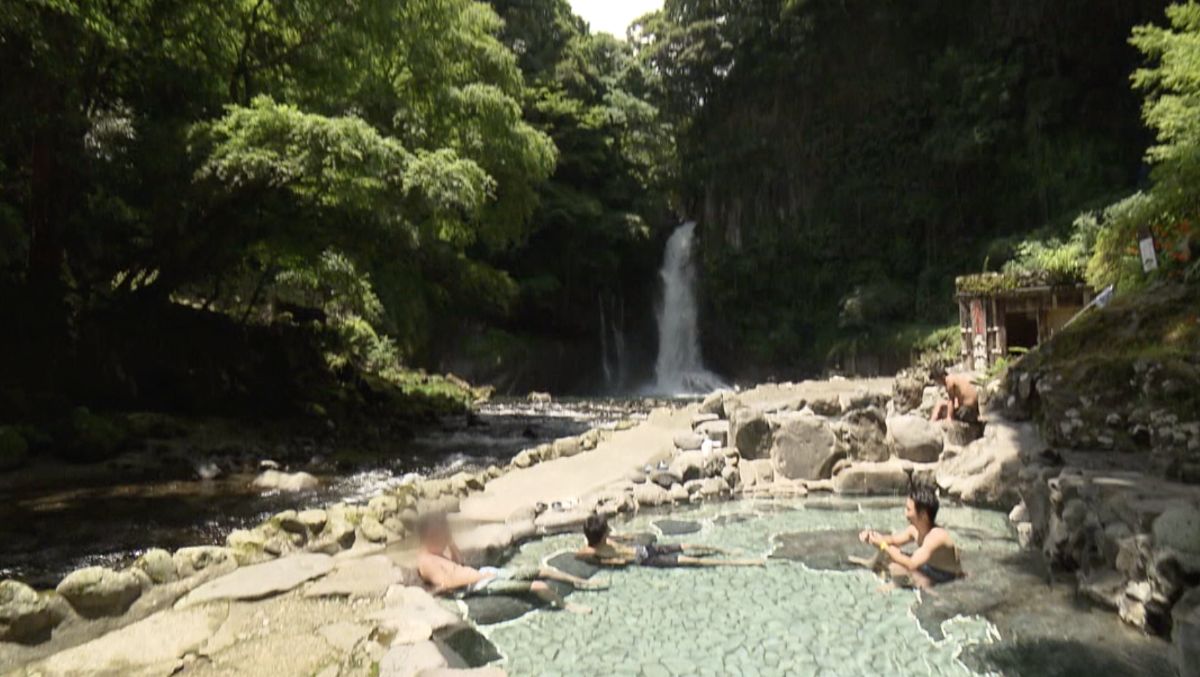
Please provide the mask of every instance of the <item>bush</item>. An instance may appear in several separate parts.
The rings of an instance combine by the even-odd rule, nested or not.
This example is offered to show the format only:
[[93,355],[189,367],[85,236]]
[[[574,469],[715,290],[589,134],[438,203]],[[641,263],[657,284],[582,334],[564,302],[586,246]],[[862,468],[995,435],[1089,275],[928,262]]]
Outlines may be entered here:
[[28,445],[23,435],[12,426],[0,426],[0,471],[12,470],[24,464],[28,458]]
[[106,417],[94,414],[84,407],[78,407],[72,412],[68,424],[68,436],[61,448],[65,458],[72,461],[84,463],[92,463],[106,460],[114,456],[121,449],[126,437],[124,429],[114,421]]

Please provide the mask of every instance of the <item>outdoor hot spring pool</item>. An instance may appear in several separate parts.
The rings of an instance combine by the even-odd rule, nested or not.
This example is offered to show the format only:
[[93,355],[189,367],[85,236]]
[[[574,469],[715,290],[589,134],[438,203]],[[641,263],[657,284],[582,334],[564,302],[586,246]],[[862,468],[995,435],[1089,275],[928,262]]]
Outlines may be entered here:
[[[494,662],[513,675],[560,676],[807,675],[1171,675],[1164,643],[1129,630],[1109,611],[1091,607],[1076,597],[1067,581],[1053,584],[1035,554],[1020,552],[1002,513],[944,506],[939,520],[957,536],[969,577],[929,593],[882,591],[880,579],[847,563],[848,554],[868,555],[872,552],[853,538],[860,528],[897,529],[903,522],[899,500],[854,501],[811,499],[792,503],[740,501],[613,522],[616,531],[658,533],[660,542],[694,542],[739,550],[744,556],[770,556],[766,568],[634,569],[601,572],[612,584],[606,591],[573,593],[572,601],[592,607],[591,616],[542,611],[481,629],[502,656]],[[539,563],[580,544],[581,535],[562,535],[527,544],[509,562],[514,565]],[[699,527],[694,533],[667,536],[664,532]]]

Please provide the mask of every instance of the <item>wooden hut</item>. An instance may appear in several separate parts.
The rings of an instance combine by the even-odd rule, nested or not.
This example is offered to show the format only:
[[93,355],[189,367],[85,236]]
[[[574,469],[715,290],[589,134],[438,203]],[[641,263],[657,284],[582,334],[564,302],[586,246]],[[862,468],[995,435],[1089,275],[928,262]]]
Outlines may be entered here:
[[1037,273],[988,273],[959,277],[956,281],[956,296],[959,306],[962,343],[961,356],[964,364],[973,370],[984,371],[999,359],[1008,356],[1013,348],[1032,348],[1047,339],[1060,329],[1092,300],[1095,292],[1080,280],[1056,279],[1048,273]]

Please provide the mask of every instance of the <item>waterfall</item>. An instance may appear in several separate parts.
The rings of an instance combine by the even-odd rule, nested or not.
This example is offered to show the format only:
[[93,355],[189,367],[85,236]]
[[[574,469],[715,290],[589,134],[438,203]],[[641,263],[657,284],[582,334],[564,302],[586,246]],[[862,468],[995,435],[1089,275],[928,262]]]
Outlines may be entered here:
[[652,388],[657,393],[674,395],[706,393],[724,386],[722,379],[704,367],[699,342],[698,317],[695,293],[696,275],[692,252],[696,222],[685,222],[674,231],[667,242],[660,274],[663,286],[662,301],[658,313],[659,346],[655,369],[655,383]]

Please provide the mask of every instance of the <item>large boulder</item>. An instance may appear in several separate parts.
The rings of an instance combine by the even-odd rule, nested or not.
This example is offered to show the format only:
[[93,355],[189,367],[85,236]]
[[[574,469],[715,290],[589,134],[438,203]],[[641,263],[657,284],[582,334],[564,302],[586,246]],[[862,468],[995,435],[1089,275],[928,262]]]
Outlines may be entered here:
[[803,416],[786,420],[774,436],[770,454],[776,474],[791,480],[817,480],[831,477],[833,464],[846,455],[829,425],[823,420],[816,417]]
[[14,580],[0,581],[0,642],[36,643],[48,639],[56,617],[46,599],[29,586]]
[[633,495],[638,504],[645,507],[654,507],[670,503],[671,500],[669,491],[655,483],[645,483],[634,486]]
[[738,409],[731,420],[730,434],[731,441],[744,459],[769,459],[772,445],[772,426],[763,413],[747,409]]
[[726,396],[732,394],[726,390],[717,390],[705,397],[699,407],[699,413],[720,416],[724,415],[724,404]]
[[179,577],[176,564],[170,553],[162,549],[150,549],[144,553],[134,562],[133,566],[144,571],[155,584],[164,584],[176,581]]
[[265,491],[297,492],[311,490],[317,488],[320,483],[316,477],[306,472],[286,473],[275,470],[266,470],[254,479],[253,486],[258,489]]
[[892,453],[886,438],[887,429],[883,412],[875,407],[849,411],[837,425],[837,429],[846,447],[851,458],[862,461],[878,462],[887,460]]
[[862,462],[853,463],[839,472],[833,479],[834,488],[837,493],[851,495],[888,495],[903,494],[907,492],[910,484],[910,475],[898,461],[892,461],[881,463]]
[[937,461],[943,449],[943,436],[940,429],[923,417],[910,415],[903,415],[890,418],[886,421],[888,442],[895,454],[903,459],[921,463]]
[[925,384],[925,378],[914,371],[905,371],[898,374],[893,384],[893,394],[892,398],[898,413],[905,414],[921,407]]
[[773,463],[768,459],[742,461],[737,467],[743,488],[751,488],[757,486],[768,485],[773,482],[775,473]]
[[[996,421],[988,425],[983,436],[952,456],[948,453],[939,465],[936,474],[936,482],[947,493],[968,503],[1010,509],[1020,502],[1019,481],[1023,460],[1039,452],[1045,446],[1033,424]],[[1039,509],[1027,500],[1027,505],[1031,513]]]
[[220,568],[226,571],[231,571],[237,567],[237,562],[234,554],[229,548],[214,546],[197,546],[182,548],[176,551],[172,557],[178,574],[180,578],[186,578],[202,571],[214,568]]
[[89,618],[121,615],[140,597],[142,590],[141,579],[134,573],[127,571],[118,572],[105,567],[94,566],[74,571],[61,581],[56,590],[80,615]]
[[1172,610],[1172,659],[1180,677],[1200,677],[1200,588],[1193,588],[1176,603]]
[[673,440],[675,447],[682,451],[691,451],[700,450],[703,444],[704,439],[700,434],[688,432],[676,435]]
[[1170,549],[1186,555],[1200,556],[1200,510],[1191,505],[1177,505],[1168,509],[1154,519],[1152,530],[1156,547]]
[[725,465],[724,457],[721,453],[686,452],[678,455],[672,461],[669,469],[670,473],[678,477],[683,483],[715,476],[719,474]]

